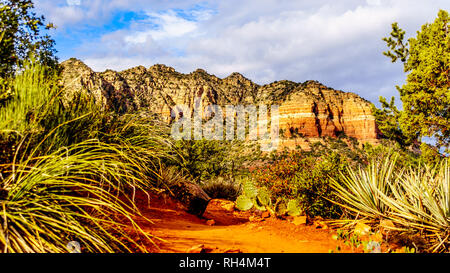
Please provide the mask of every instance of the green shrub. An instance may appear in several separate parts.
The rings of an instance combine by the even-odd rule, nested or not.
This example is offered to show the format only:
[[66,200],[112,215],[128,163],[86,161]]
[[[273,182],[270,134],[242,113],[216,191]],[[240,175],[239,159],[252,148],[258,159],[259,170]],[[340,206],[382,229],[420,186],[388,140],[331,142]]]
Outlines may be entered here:
[[12,91],[11,90],[10,82],[8,82],[8,80],[1,78],[0,79],[0,106],[4,104],[11,96]]
[[299,216],[303,212],[299,205],[299,201],[295,199],[281,198],[279,197],[275,203],[272,202],[273,195],[267,188],[258,186],[252,179],[247,177],[241,180],[242,186],[242,193],[236,200],[236,207],[240,210],[246,211],[253,208],[260,211],[269,211],[273,215],[280,216],[284,216],[287,214],[291,216]]
[[236,206],[239,210],[243,210],[245,211],[254,208],[261,211],[266,211],[267,209],[271,210],[271,206],[270,197],[268,191],[264,188],[259,188],[251,178],[245,177],[240,180],[242,187],[241,195],[237,197],[236,202]]
[[218,178],[211,179],[207,181],[202,184],[202,188],[211,198],[216,199],[224,199],[232,201],[235,201],[238,196],[240,195],[241,191],[241,186],[239,182],[234,179],[227,178],[221,177],[216,177]]
[[40,129],[39,123],[51,112],[55,110],[55,100],[59,91],[57,83],[58,80],[56,71],[41,65],[34,62],[28,62],[23,71],[19,72],[11,82],[12,88],[12,92],[9,98],[0,109],[0,130],[5,131],[15,131],[19,132],[32,131],[36,131]]
[[190,141],[183,140],[181,141],[176,141],[174,145],[175,157],[178,159],[174,162],[170,163],[188,171],[192,178],[200,184],[206,181],[219,177],[235,177],[246,174],[247,170],[243,167],[256,159],[261,155],[256,146],[246,144],[237,140],[232,142],[226,141],[192,140]]
[[299,216],[301,213],[302,212],[299,206],[299,204],[297,200],[291,200],[287,203],[286,210],[287,208],[287,213],[291,216]]
[[330,185],[332,177],[339,179],[339,172],[345,169],[347,162],[344,158],[333,152],[319,156],[292,151],[283,158],[278,160],[271,164],[256,169],[252,174],[256,181],[258,186],[267,188],[271,194],[271,201],[276,204],[280,200],[288,200],[295,199],[299,203],[300,209],[310,216],[318,216],[330,218],[340,217],[341,211],[339,207],[330,201],[335,199]]
[[237,209],[238,209],[242,211],[246,211],[251,209],[254,205],[254,201],[249,197],[245,195],[240,195],[236,200],[236,205]]

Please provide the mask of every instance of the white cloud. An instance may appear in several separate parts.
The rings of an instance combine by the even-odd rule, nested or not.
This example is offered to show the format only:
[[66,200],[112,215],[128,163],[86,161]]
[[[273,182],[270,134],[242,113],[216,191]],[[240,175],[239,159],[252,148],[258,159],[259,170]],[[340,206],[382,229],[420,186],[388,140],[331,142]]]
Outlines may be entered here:
[[[75,27],[80,24],[85,25],[92,25],[97,26],[106,23],[111,19],[111,15],[116,11],[121,10],[142,12],[149,9],[158,11],[176,8],[183,9],[202,2],[201,0],[173,0],[169,1],[151,0],[91,0],[87,1],[77,0],[34,0],[38,12],[44,14],[48,20],[54,23],[61,29],[65,29],[71,27]],[[66,16],[69,9],[72,13],[76,11],[77,16]]]
[[[375,102],[380,94],[389,97],[397,94],[394,85],[403,83],[404,75],[400,65],[393,65],[381,52],[387,49],[381,38],[390,34],[390,24],[397,20],[411,37],[424,23],[434,20],[439,8],[449,9],[448,0],[419,1],[393,0],[294,1],[288,0],[209,1],[205,4],[208,8],[191,9],[201,1],[160,1],[116,0],[110,1],[95,0],[81,2],[84,13],[80,14],[81,6],[66,6],[49,9],[60,13],[58,18],[68,24],[85,20],[101,21],[114,9],[147,11],[148,18],[132,22],[126,28],[105,34],[97,39],[87,41],[78,50],[75,56],[83,59],[90,66],[99,71],[109,68],[119,70],[138,65],[150,66],[156,63],[165,63],[182,72],[190,72],[198,68],[204,68],[209,72],[223,77],[237,71],[261,84],[283,79],[297,81],[318,80],[334,88],[355,92]],[[184,16],[179,10],[187,12],[189,16]]]
[[197,29],[197,22],[187,20],[178,16],[174,11],[170,10],[170,11],[163,13],[148,13],[148,16],[150,16],[153,23],[157,25],[157,29],[152,29],[141,31],[134,32],[129,35],[125,36],[124,39],[127,43],[136,44],[141,44],[146,42],[150,38],[157,41],[172,38],[182,37],[183,36],[193,32]]
[[74,5],[81,5],[81,0],[66,0],[66,1],[69,6]]
[[366,0],[367,4],[370,6],[380,6],[381,4],[381,0]]

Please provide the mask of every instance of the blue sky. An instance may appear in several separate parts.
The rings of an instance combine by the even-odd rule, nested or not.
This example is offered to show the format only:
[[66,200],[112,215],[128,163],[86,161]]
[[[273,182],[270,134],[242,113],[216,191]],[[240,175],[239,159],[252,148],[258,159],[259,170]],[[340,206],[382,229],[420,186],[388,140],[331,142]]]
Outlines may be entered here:
[[110,0],[35,0],[37,11],[59,27],[51,33],[56,42],[59,58],[63,60],[73,57],[79,58],[96,71],[108,69],[121,70],[140,65],[148,67],[157,63],[162,63],[173,67],[180,72],[187,73],[202,68],[219,77],[225,77],[235,71],[260,84],[285,79],[300,82],[316,80],[336,89],[354,92],[375,103],[379,96],[397,96],[395,85],[401,85],[405,78],[401,64],[393,64],[381,54],[386,48],[382,38],[389,35],[391,22],[398,22],[406,31],[409,38],[425,23],[433,21],[439,9],[449,10],[450,4],[448,0],[413,1],[399,0],[342,0],[338,1],[248,0],[204,1],[186,0]]

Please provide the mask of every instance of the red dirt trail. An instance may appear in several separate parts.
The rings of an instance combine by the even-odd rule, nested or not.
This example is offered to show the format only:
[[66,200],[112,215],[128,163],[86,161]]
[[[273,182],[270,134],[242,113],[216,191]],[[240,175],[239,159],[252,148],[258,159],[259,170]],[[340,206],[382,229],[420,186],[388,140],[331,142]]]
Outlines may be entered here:
[[[231,253],[235,252],[248,253],[327,253],[331,250],[335,250],[338,245],[342,248],[340,252],[351,252],[351,250],[332,238],[334,231],[329,229],[318,229],[312,225],[301,225],[297,226],[290,222],[272,217],[256,222],[249,221],[250,213],[224,209],[222,200],[212,200],[208,206],[203,219],[187,213],[181,204],[171,199],[152,195],[149,206],[146,195],[137,195],[136,203],[145,218],[150,219],[153,223],[139,219],[135,219],[145,231],[160,239],[155,239],[156,246],[148,246],[149,252],[172,253],[198,252],[217,253]],[[216,223],[211,226],[206,223],[208,219],[213,219]]]

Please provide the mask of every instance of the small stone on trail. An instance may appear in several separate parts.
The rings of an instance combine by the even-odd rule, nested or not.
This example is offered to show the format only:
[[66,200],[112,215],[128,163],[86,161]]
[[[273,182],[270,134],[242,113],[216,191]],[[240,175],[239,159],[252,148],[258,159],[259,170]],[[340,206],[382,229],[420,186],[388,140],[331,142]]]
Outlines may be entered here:
[[371,227],[361,222],[358,222],[355,227],[353,233],[359,236],[363,236],[368,235],[371,229]]
[[264,221],[264,219],[258,216],[250,216],[249,219],[250,222],[259,222]]
[[192,247],[185,252],[189,253],[203,253],[204,251],[204,245],[202,244],[198,245]]
[[226,253],[241,253],[243,252],[239,249],[235,248],[231,248],[227,249],[223,252]]
[[317,229],[328,229],[328,225],[325,222],[321,221],[315,221],[314,223],[314,227]]
[[292,223],[297,226],[306,224],[307,222],[307,216],[296,216],[294,217],[293,218]]
[[263,212],[260,210],[255,210],[254,214],[258,216],[261,216]]
[[367,245],[366,247],[366,251],[368,251],[370,253],[382,253],[381,248],[381,246],[379,242],[374,241],[370,241]]
[[262,213],[261,216],[263,218],[269,218],[270,216],[270,212],[266,211]]
[[291,222],[295,219],[294,218],[293,216],[286,216],[282,218],[286,220],[287,220]]
[[215,220],[211,219],[211,220],[206,221],[206,223],[208,226],[212,226],[215,225]]

